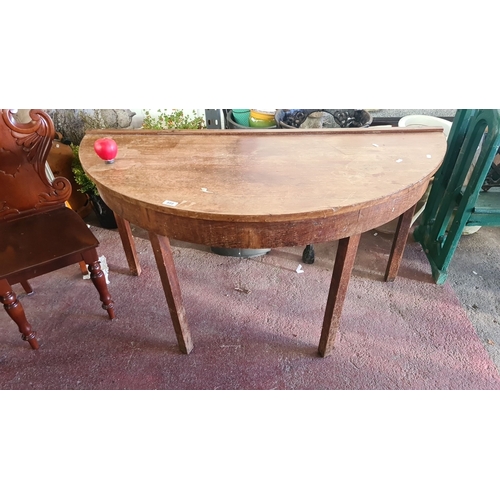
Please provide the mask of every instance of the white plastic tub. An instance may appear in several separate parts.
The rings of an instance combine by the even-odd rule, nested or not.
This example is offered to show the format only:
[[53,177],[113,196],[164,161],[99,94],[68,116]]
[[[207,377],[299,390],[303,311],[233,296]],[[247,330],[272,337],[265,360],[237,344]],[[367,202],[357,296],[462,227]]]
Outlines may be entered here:
[[445,136],[447,138],[451,129],[452,122],[441,118],[427,115],[408,115],[401,118],[398,123],[398,127],[411,127],[415,128],[424,127],[443,127]]

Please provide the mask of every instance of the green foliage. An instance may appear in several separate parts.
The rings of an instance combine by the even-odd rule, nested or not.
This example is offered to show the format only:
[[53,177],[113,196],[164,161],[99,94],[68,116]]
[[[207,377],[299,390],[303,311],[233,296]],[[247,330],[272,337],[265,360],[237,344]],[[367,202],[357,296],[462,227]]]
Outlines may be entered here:
[[95,185],[85,173],[81,164],[79,157],[79,146],[71,144],[71,146],[73,153],[72,169],[76,183],[80,186],[79,191],[85,194],[93,194],[97,196],[99,195],[97,188]]
[[203,117],[199,115],[193,109],[192,116],[184,115],[183,110],[173,109],[171,113],[167,113],[167,110],[160,110],[159,108],[157,116],[153,117],[149,111],[150,110],[143,110],[144,112],[143,128],[146,129],[158,130],[171,129],[202,129],[206,127],[205,122]]

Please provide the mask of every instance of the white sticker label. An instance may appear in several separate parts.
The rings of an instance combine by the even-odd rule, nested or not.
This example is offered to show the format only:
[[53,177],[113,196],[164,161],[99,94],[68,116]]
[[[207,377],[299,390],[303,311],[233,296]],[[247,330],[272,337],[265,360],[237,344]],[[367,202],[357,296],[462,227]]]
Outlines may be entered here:
[[167,200],[166,199],[163,203],[163,205],[174,207],[178,205],[178,202]]

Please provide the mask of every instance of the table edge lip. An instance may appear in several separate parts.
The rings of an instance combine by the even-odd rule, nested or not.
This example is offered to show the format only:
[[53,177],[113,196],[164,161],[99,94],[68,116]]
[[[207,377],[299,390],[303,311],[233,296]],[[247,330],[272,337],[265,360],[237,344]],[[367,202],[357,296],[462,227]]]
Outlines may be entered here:
[[138,128],[140,129],[90,129],[86,131],[83,140],[88,136],[104,136],[121,135],[125,136],[130,135],[197,135],[249,135],[253,136],[260,135],[322,135],[345,134],[372,134],[376,135],[385,134],[405,134],[410,133],[415,134],[445,132],[443,127],[425,127],[416,128],[408,127],[374,128],[332,128],[310,129],[261,129],[257,128],[241,129],[177,129],[157,130]]

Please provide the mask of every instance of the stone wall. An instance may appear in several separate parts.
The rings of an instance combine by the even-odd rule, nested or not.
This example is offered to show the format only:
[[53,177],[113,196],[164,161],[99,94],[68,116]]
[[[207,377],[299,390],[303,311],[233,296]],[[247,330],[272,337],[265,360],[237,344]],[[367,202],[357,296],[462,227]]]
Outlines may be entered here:
[[126,128],[130,128],[132,123],[132,118],[136,114],[128,109],[105,109],[89,110],[67,109],[50,109],[45,111],[51,116],[57,132],[61,134],[63,140],[79,145],[85,134],[85,130],[94,128],[98,129],[111,128],[109,129]]

